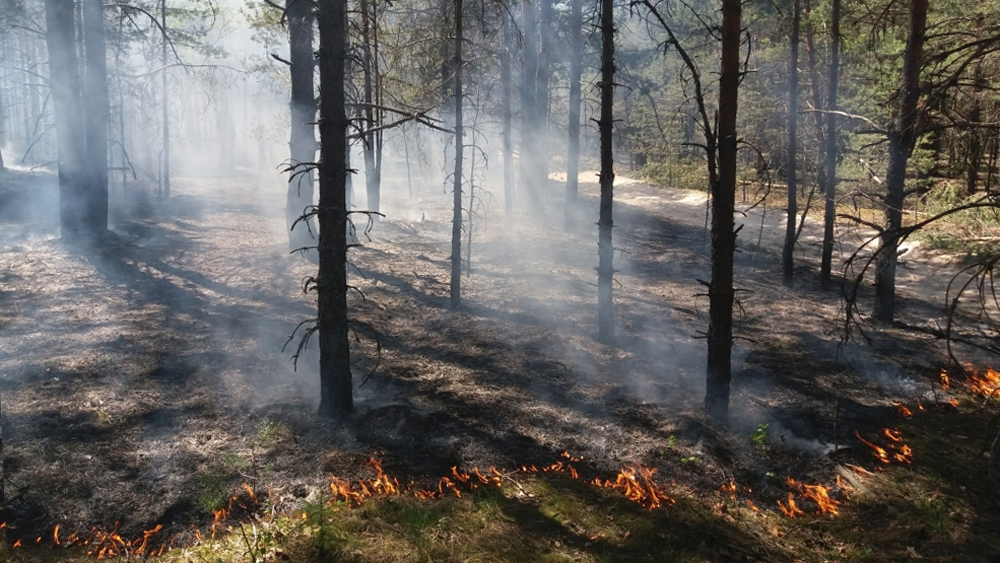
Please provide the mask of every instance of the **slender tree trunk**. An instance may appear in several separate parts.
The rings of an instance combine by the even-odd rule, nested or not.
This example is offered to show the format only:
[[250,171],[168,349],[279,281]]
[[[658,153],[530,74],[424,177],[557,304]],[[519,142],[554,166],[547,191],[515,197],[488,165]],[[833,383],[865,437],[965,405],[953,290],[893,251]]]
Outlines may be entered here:
[[566,228],[573,227],[575,216],[574,212],[578,196],[580,130],[582,59],[582,0],[572,0],[569,26],[571,37],[569,72],[569,99],[567,172],[566,189]]
[[828,91],[827,116],[826,152],[825,195],[824,230],[821,264],[821,288],[825,291],[831,288],[832,257],[834,238],[835,204],[837,181],[836,173],[837,153],[836,115],[831,112],[837,111],[837,103],[839,71],[840,22],[841,0],[833,0],[832,7],[831,36],[831,57],[829,71]]
[[794,264],[793,260],[796,235],[797,210],[797,142],[798,102],[798,72],[799,30],[800,17],[799,0],[793,0],[793,13],[790,51],[789,98],[788,123],[788,143],[787,152],[788,156],[787,219],[785,239],[783,251],[783,282],[788,287],[792,287],[794,276]]
[[614,178],[613,163],[613,116],[615,60],[613,0],[601,0],[601,10],[602,63],[600,88],[601,104],[599,125],[600,135],[600,209],[598,225],[599,233],[598,298],[598,340],[604,344],[613,345],[615,341],[615,333],[613,291],[613,276],[614,272],[612,239],[613,219],[613,186]]
[[535,82],[536,93],[535,98],[535,125],[537,129],[535,140],[537,163],[536,175],[542,193],[547,193],[548,185],[548,169],[550,153],[549,148],[549,110],[551,71],[553,52],[553,0],[540,0],[540,16],[538,24],[539,42],[538,66]]
[[521,101],[520,186],[530,197],[534,212],[540,212],[542,203],[540,195],[541,186],[538,176],[539,163],[537,137],[538,125],[537,121],[538,117],[536,93],[536,80],[538,72],[538,42],[535,0],[524,0],[522,4],[522,31],[524,35],[523,54],[523,66],[520,95]]
[[87,236],[87,225],[81,212],[87,205],[86,142],[80,93],[79,62],[76,55],[74,13],[73,3],[62,0],[45,0],[46,27],[46,40],[49,58],[49,72],[56,130],[58,139],[58,167],[60,202],[60,221],[64,240],[78,240]]
[[[807,60],[810,78],[810,92],[814,108],[818,110],[822,109],[822,96],[820,90],[820,81],[813,38],[813,28],[808,16],[811,11],[810,1],[806,0],[805,12],[807,17],[807,23],[805,33],[806,38]],[[814,113],[817,147],[817,185],[825,191],[826,181],[825,168],[822,164],[823,160],[820,158],[825,146],[824,121],[822,113]]]
[[513,163],[512,96],[511,60],[513,48],[512,44],[511,21],[506,11],[502,11],[502,21],[503,47],[501,53],[502,118],[503,126],[503,170],[504,186],[505,220],[507,228],[511,229],[513,225],[514,176]]
[[312,3],[306,0],[287,0],[286,7],[290,53],[290,80],[291,84],[290,105],[291,122],[290,147],[290,161],[292,165],[306,165],[294,170],[290,176],[286,199],[286,226],[289,230],[289,250],[315,246],[317,233],[313,217],[295,223],[313,204],[315,175],[310,163],[315,162],[317,146],[315,128],[317,107],[315,96],[315,64],[313,47],[314,35],[313,26],[314,20]]
[[375,126],[375,118],[373,88],[374,61],[372,56],[371,37],[371,6],[372,0],[360,0],[359,7],[361,12],[363,93],[365,106],[363,111],[365,132],[363,136],[363,152],[366,172],[365,177],[366,181],[367,205],[369,211],[378,212],[380,208],[380,188],[378,174],[376,173],[375,136],[371,131]]
[[108,130],[110,113],[105,32],[102,0],[85,0],[83,4],[83,14],[86,70],[84,84],[84,119],[89,179],[84,221],[92,234],[100,236],[107,230],[109,194],[108,179]]
[[170,198],[170,135],[168,89],[168,71],[167,67],[168,53],[167,19],[166,10],[166,0],[161,0],[160,4],[161,12],[162,40],[161,50],[162,80],[162,151],[161,194],[162,198]]
[[733,263],[736,241],[734,222],[737,152],[737,138],[736,125],[740,71],[741,0],[722,0],[722,35],[718,122],[719,181],[712,186],[712,275],[709,287],[710,319],[707,338],[708,347],[705,407],[709,415],[720,421],[728,421],[731,372],[731,364],[734,294]]
[[887,323],[893,322],[895,310],[895,277],[898,255],[898,240],[904,200],[905,177],[908,158],[917,140],[918,104],[920,96],[920,68],[922,64],[928,5],[928,0],[911,0],[910,24],[905,55],[899,108],[893,129],[889,136],[889,162],[886,180],[885,221],[884,229],[880,237],[880,253],[878,257],[875,284],[875,299],[873,315],[876,320]]
[[319,229],[319,272],[317,280],[321,394],[319,412],[321,416],[343,418],[353,413],[352,380],[347,320],[346,237],[347,222],[346,189],[348,170],[346,159],[348,122],[345,105],[345,67],[348,56],[347,0],[323,0],[319,5],[320,73],[320,173],[318,215]]
[[462,212],[462,182],[464,141],[463,136],[463,86],[462,82],[463,66],[462,52],[463,34],[463,0],[456,0],[455,25],[454,63],[455,133],[455,151],[453,197],[453,219],[451,269],[450,300],[452,308],[458,308],[462,305],[461,296],[461,270],[462,260],[461,256]]

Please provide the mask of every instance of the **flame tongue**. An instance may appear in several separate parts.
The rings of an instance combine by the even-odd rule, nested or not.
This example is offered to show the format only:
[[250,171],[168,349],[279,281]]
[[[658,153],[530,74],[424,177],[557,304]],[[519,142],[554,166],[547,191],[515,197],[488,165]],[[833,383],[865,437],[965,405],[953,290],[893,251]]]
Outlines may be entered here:
[[988,398],[1000,398],[1000,371],[996,371],[991,366],[981,371],[972,365],[967,363],[964,367],[965,368],[966,384],[970,392]]

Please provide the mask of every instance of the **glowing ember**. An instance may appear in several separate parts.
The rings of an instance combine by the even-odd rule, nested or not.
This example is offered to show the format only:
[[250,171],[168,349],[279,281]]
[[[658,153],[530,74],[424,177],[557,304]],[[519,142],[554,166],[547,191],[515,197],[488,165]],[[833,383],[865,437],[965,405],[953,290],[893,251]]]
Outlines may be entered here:
[[970,392],[988,398],[1000,398],[1000,373],[991,367],[987,367],[983,372],[979,370],[970,364],[966,364],[965,368],[966,384]]
[[726,495],[731,499],[735,499],[736,497],[737,487],[734,480],[730,478],[729,482],[724,484],[719,488],[719,492],[720,492]]
[[950,379],[947,372],[947,368],[942,368],[940,375],[940,381],[942,389],[947,390],[950,388]]

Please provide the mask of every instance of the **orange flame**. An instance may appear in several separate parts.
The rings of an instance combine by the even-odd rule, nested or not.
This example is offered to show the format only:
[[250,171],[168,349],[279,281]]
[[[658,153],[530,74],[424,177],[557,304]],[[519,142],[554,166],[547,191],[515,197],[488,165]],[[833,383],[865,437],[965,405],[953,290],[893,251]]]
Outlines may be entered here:
[[906,418],[913,416],[913,412],[905,405],[899,401],[895,401],[894,403],[900,415]]
[[53,534],[54,538],[54,541],[57,546],[61,545],[59,538],[59,530],[60,526],[58,523],[54,528]]
[[989,398],[1000,398],[1000,373],[991,367],[987,367],[984,371],[981,372],[971,364],[965,364],[966,385],[971,393],[980,395]]
[[941,386],[943,390],[948,390],[950,387],[950,378],[946,368],[942,368],[940,375],[940,380]]

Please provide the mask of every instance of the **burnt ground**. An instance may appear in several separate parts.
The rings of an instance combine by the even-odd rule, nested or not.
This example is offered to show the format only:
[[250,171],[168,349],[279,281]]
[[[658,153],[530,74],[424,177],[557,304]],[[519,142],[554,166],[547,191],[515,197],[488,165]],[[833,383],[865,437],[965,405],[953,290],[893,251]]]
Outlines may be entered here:
[[[736,269],[741,301],[730,426],[723,428],[702,416],[704,342],[697,337],[707,324],[707,301],[699,281],[710,277],[704,199],[700,194],[622,181],[615,192],[618,347],[596,344],[596,183],[582,183],[575,229],[565,230],[561,183],[554,177],[543,211],[518,209],[512,231],[505,229],[499,205],[475,231],[470,274],[463,278],[464,310],[448,309],[450,195],[429,187],[411,197],[387,179],[386,216],[353,257],[352,315],[379,332],[380,361],[370,329],[358,324],[354,352],[358,413],[342,424],[316,418],[318,384],[316,347],[307,349],[295,370],[284,345],[298,323],[314,315],[314,300],[300,289],[315,267],[285,249],[281,180],[245,174],[222,179],[178,178],[172,200],[161,205],[133,193],[129,210],[117,212],[117,239],[92,252],[56,239],[53,178],[20,174],[0,179],[0,344],[8,537],[27,537],[115,522],[132,534],[161,523],[176,531],[209,521],[206,490],[255,478],[278,506],[293,506],[301,497],[325,486],[331,473],[346,478],[369,475],[363,461],[378,452],[389,472],[404,479],[435,479],[452,467],[551,463],[564,450],[587,457],[594,471],[614,472],[625,461],[657,466],[659,477],[698,494],[712,492],[731,477],[755,490],[763,507],[784,496],[783,477],[830,483],[837,463],[872,464],[871,456],[852,433],[873,434],[897,418],[893,402],[934,401],[933,384],[944,361],[942,344],[919,332],[869,326],[874,344],[838,347],[843,320],[841,292],[819,292],[816,272],[818,227],[808,223],[800,247],[799,284],[790,290],[780,284],[780,241],[785,228],[776,209],[747,213]],[[955,267],[951,258],[912,249],[900,276],[902,319],[915,326],[941,322],[943,289]],[[280,422],[277,438],[266,443],[258,439],[263,421]],[[750,433],[767,423],[767,445],[751,443]]]

